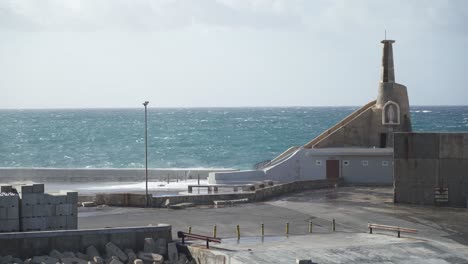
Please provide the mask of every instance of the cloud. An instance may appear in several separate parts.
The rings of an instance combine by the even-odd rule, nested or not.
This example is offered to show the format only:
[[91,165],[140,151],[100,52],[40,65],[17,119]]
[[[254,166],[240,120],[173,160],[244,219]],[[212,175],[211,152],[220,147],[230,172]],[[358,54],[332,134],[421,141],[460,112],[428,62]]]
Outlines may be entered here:
[[409,27],[417,29],[425,28],[466,33],[465,26],[468,22],[468,2],[460,0],[422,0],[416,1],[396,0],[392,1],[370,0],[318,0],[314,1],[300,0],[217,0],[195,1],[171,0],[17,0],[1,0],[0,5],[0,29],[14,31],[97,31],[101,30],[138,31],[170,30],[194,26],[210,26],[230,28],[285,29],[301,29],[319,31],[337,31],[359,29],[381,29],[390,25],[396,30],[403,30]]

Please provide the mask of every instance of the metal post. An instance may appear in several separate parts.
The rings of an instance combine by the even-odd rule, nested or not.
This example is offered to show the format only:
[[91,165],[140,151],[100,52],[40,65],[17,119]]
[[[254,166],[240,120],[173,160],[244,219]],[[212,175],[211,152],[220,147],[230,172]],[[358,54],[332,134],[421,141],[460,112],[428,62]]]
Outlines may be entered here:
[[261,236],[264,237],[264,223],[261,223]]
[[289,235],[289,222],[287,222],[286,225],[286,230],[285,231],[286,235]]
[[240,227],[238,224],[236,230],[237,235],[237,239],[240,240]]
[[143,104],[145,108],[145,171],[146,195],[145,197],[146,207],[149,207],[148,190],[148,154],[147,129],[147,106],[149,103],[149,101],[145,101]]
[[198,185],[200,185],[200,175],[199,174],[197,175],[198,179]]
[[309,221],[309,233],[312,233],[312,230],[313,226],[312,221]]
[[336,226],[335,219],[333,219],[332,222],[332,227],[334,233],[336,230]]
[[214,225],[213,230],[213,237],[216,238],[217,236],[217,227],[218,226]]

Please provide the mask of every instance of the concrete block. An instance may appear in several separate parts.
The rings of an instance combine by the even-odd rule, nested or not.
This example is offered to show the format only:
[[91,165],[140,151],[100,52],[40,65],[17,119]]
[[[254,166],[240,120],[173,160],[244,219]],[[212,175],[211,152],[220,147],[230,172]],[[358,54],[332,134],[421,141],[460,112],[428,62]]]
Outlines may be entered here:
[[0,192],[5,193],[9,193],[13,191],[13,187],[10,185],[4,185],[6,186],[1,186],[0,188]]
[[78,192],[67,192],[66,199],[66,203],[69,204],[77,204],[78,202]]
[[43,217],[47,216],[45,206],[44,204],[39,204],[41,205],[32,205],[32,217]]
[[36,256],[32,258],[32,264],[55,264],[59,262],[59,259],[48,256]]
[[64,264],[88,264],[88,261],[78,258],[74,257],[73,257],[64,257],[66,258],[62,258],[61,261]]
[[71,229],[78,229],[78,219],[76,215],[74,216],[66,216],[66,229],[70,230]]
[[47,218],[43,217],[36,217],[34,218],[24,218],[20,219],[22,230],[23,231],[42,231],[47,229]]
[[78,214],[78,204],[72,204],[72,213],[71,215],[77,216]]
[[6,219],[19,219],[19,207],[7,207],[6,210]]
[[33,193],[44,193],[44,184],[34,184],[33,183],[32,188]]
[[296,264],[315,264],[310,260],[302,260],[296,259]]
[[22,195],[26,194],[27,193],[33,193],[33,186],[31,185],[23,185],[25,186],[21,186],[21,191]]
[[82,203],[82,207],[95,207],[97,206],[95,202],[91,201],[92,202],[84,202]]
[[175,242],[172,242],[167,244],[168,252],[168,259],[173,262],[178,261],[178,252],[177,247]]
[[61,204],[66,204],[67,198],[67,196],[65,195],[56,195],[46,194],[44,195],[45,199],[45,202],[48,204],[52,204],[56,205]]
[[162,264],[164,261],[164,259],[162,255],[153,253],[149,253],[139,252],[138,257],[138,258],[142,260],[144,264]]
[[63,257],[62,252],[61,254],[58,250],[54,249],[49,253],[49,256],[54,258],[61,259]]
[[137,258],[136,254],[135,253],[132,249],[125,249],[124,251],[127,255],[128,259],[127,263],[129,264],[134,263],[134,262]]
[[20,231],[20,224],[19,219],[3,219],[1,220],[0,221],[0,232],[15,232]]
[[67,251],[68,252],[63,252],[62,254],[64,258],[75,258],[76,256],[73,252]]
[[6,220],[8,219],[7,208],[3,207],[0,207],[0,220]]
[[70,204],[57,204],[55,208],[57,217],[58,216],[67,216],[71,215],[73,211],[72,209],[72,205]]
[[103,264],[104,262],[104,260],[99,256],[94,256],[92,259],[92,261],[96,264]]
[[54,206],[57,206],[52,204],[48,205],[50,204],[46,204],[42,206],[44,206],[44,216],[50,217],[52,216],[56,216],[56,207]]
[[23,264],[23,261],[19,258],[13,257],[10,261],[10,263],[17,264]]
[[18,195],[13,195],[15,196],[0,196],[0,207],[19,207],[20,200]]
[[145,238],[144,241],[144,247],[143,252],[148,253],[156,253],[156,249],[157,247],[156,242],[152,239],[154,238]]
[[53,216],[51,217],[47,217],[47,221],[48,227],[50,227],[52,229],[66,229],[67,225],[67,217],[65,216]]
[[45,198],[44,194],[38,193],[23,193],[22,195],[21,204],[24,205],[40,205],[45,203]]
[[123,264],[120,260],[116,259],[112,259],[109,263],[110,264]]
[[80,252],[76,252],[75,254],[77,258],[87,261],[91,260],[90,259],[88,255],[86,254],[84,254]]
[[20,212],[20,216],[21,218],[25,218],[32,217],[33,215],[33,205],[22,205]]
[[126,254],[114,244],[112,242],[108,242],[105,246],[106,252],[109,256],[114,256],[118,257],[121,261],[125,262],[128,258]]
[[168,244],[166,239],[162,238],[158,238],[156,241],[156,253],[159,254],[163,255],[167,255],[167,244]]
[[86,248],[86,253],[90,259],[91,259],[96,256],[100,256],[100,253],[99,252],[94,245],[92,245]]
[[134,264],[144,264],[143,261],[144,260],[139,259],[135,259],[133,263]]

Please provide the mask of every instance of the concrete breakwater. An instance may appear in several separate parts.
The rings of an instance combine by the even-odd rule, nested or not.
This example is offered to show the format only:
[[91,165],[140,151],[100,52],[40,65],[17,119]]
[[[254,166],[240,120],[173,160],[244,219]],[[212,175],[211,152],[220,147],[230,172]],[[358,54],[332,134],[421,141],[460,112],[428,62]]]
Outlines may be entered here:
[[[0,168],[0,182],[7,183],[23,181],[42,182],[126,182],[143,181],[145,178],[145,169],[123,168]],[[222,172],[237,171],[233,169],[217,168],[152,168],[148,170],[148,179],[151,181],[167,181],[168,179],[172,181],[186,179],[207,179],[210,172]]]
[[[170,196],[152,197],[152,206],[158,208],[181,203],[192,203],[195,205],[213,205],[215,201],[232,200],[248,199],[249,202],[257,202],[266,200],[278,196],[289,193],[312,189],[317,189],[335,187],[341,183],[340,179],[327,179],[323,180],[297,181],[295,182],[285,183],[272,186],[268,186],[248,192],[236,193],[215,194],[193,195],[176,195]],[[96,195],[96,203],[114,206],[145,207],[145,194],[117,193],[104,193]]]

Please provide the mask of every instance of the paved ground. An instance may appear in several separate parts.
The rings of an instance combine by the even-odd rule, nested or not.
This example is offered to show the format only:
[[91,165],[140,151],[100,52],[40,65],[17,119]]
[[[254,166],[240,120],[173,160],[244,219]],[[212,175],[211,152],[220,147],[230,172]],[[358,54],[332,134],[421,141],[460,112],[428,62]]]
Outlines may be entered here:
[[227,263],[233,264],[250,263],[295,263],[295,259],[308,259],[316,263],[405,263],[409,264],[424,263],[468,263],[468,247],[450,243],[443,243],[411,238],[397,238],[393,236],[379,234],[351,233],[336,232],[327,234],[317,234],[302,236],[292,236],[286,239],[261,243],[249,243],[228,241],[224,241],[221,249],[211,251],[217,255],[224,255]]
[[[400,205],[392,203],[393,188],[351,187],[341,187],[336,189],[313,190],[284,196],[267,202],[240,205],[233,207],[216,208],[209,206],[179,210],[105,207],[101,209],[93,208],[79,208],[79,228],[113,227],[124,226],[144,226],[149,224],[166,223],[173,225],[173,233],[191,226],[193,233],[211,235],[213,225],[217,224],[218,238],[234,238],[236,234],[236,224],[240,225],[242,239],[237,246],[237,239],[226,239],[219,247],[231,249],[238,253],[226,254],[233,257],[232,263],[283,263],[278,261],[262,262],[253,260],[269,259],[277,253],[283,252],[281,256],[287,256],[284,263],[289,263],[294,256],[313,257],[323,263],[333,263],[332,259],[359,263],[368,258],[367,263],[386,261],[393,254],[405,256],[413,256],[414,263],[422,263],[427,254],[428,263],[468,263],[468,224],[468,209],[443,208],[424,206]],[[414,228],[420,231],[415,235],[405,235],[406,238],[396,239],[396,234],[380,232],[373,236],[366,234],[368,222]],[[261,222],[265,223],[265,234],[268,236],[263,244],[259,239]],[[290,222],[290,235],[288,240],[285,236],[285,223]],[[309,219],[313,221],[313,235],[307,235]],[[331,230],[331,222],[334,217],[337,224],[335,234]],[[306,243],[300,239],[309,241],[322,237],[322,242]],[[395,258],[396,262],[389,261],[388,263],[404,262],[402,258]],[[333,245],[328,247],[319,247],[324,244]],[[385,255],[387,251],[392,252],[389,256]],[[248,252],[244,245],[252,250]]]

